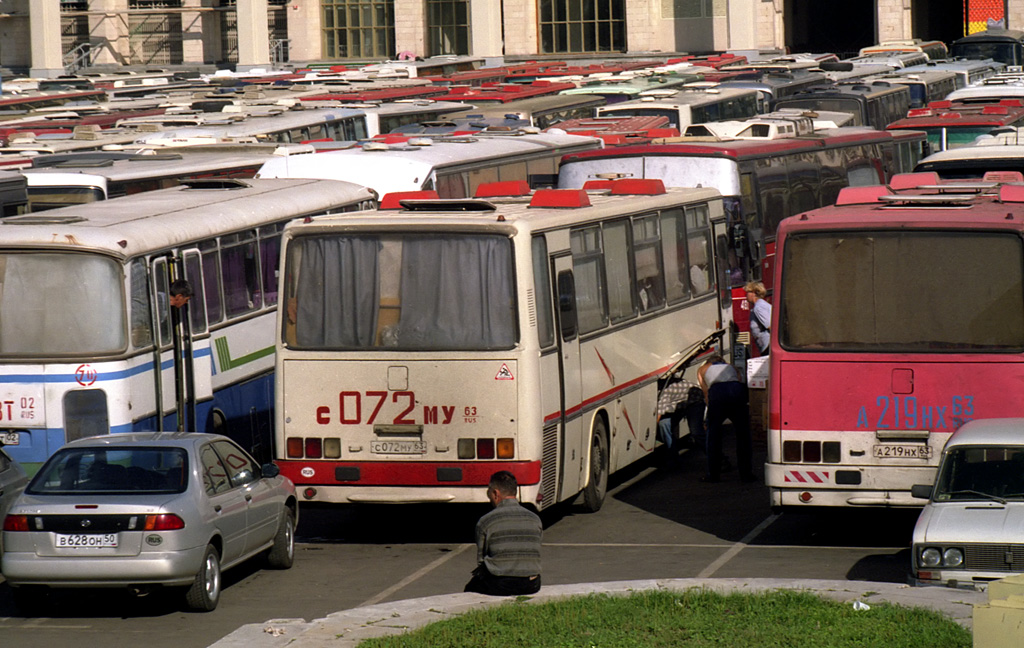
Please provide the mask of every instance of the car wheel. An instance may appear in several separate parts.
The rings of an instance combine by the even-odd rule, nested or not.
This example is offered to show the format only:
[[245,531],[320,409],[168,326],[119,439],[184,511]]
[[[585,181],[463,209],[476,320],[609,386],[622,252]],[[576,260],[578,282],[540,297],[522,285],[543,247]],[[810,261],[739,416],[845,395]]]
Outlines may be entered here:
[[608,433],[603,418],[598,418],[594,425],[592,435],[589,478],[588,483],[584,491],[584,509],[588,512],[597,512],[602,506],[607,491],[610,463]]
[[294,558],[294,535],[295,525],[293,512],[286,508],[282,514],[278,529],[274,539],[273,544],[267,555],[266,560],[268,566],[275,569],[288,569],[292,566]]
[[48,592],[46,588],[35,586],[23,586],[11,588],[13,601],[18,609],[27,616],[34,617],[46,615],[47,610]]
[[186,595],[186,601],[189,608],[198,611],[212,611],[217,607],[221,590],[221,581],[220,556],[218,550],[212,545],[207,546],[200,569]]

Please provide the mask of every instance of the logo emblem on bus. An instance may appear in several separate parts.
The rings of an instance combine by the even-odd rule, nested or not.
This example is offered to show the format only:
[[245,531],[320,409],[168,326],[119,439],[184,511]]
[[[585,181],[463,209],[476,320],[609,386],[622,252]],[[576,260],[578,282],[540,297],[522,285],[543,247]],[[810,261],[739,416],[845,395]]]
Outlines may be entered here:
[[507,365],[508,364],[503,363],[500,369],[496,375],[494,380],[514,380],[514,377],[511,372]]
[[78,367],[75,373],[76,381],[83,386],[90,386],[96,382],[99,373],[88,364],[83,364]]

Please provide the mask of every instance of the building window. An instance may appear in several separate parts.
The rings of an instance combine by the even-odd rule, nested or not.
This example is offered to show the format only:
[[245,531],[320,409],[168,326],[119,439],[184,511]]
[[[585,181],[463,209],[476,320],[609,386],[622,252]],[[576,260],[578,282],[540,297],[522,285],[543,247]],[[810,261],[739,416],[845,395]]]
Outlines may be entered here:
[[569,53],[626,51],[625,0],[540,0],[541,49],[545,53]]
[[469,0],[427,0],[428,54],[432,56],[439,55],[466,55],[470,53],[469,37],[470,33],[469,24]]
[[328,58],[389,58],[395,55],[394,11],[394,0],[322,0],[323,12],[324,56]]

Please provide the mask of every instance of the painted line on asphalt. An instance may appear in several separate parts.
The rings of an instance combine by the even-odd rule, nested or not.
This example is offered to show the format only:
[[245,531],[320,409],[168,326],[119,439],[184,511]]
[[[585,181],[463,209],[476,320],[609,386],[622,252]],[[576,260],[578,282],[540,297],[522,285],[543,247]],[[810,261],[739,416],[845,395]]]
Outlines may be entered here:
[[742,539],[736,543],[727,551],[698,574],[697,578],[709,578],[718,570],[741,551],[762,532],[776,520],[780,517],[780,514],[772,514],[751,531]]
[[[576,548],[612,548],[616,547],[623,548],[678,548],[721,549],[734,546],[733,544],[719,543],[631,543],[619,542],[597,543],[561,543],[555,542],[551,543],[545,542],[542,546],[549,547]],[[904,546],[885,547],[806,545],[755,545],[747,544],[744,548],[770,550],[776,549],[787,550],[803,550],[814,549],[859,551],[869,549],[873,551],[899,551],[908,548]]]
[[419,579],[470,548],[477,548],[475,544],[464,544],[445,555],[440,557],[422,568],[411,574],[397,583],[379,593],[375,596],[359,604],[357,607],[373,605],[382,601],[394,593]]
[[643,479],[655,471],[656,467],[650,467],[645,469],[629,480],[619,485],[607,493],[605,497],[610,497],[615,495],[625,489],[631,486],[637,482]]

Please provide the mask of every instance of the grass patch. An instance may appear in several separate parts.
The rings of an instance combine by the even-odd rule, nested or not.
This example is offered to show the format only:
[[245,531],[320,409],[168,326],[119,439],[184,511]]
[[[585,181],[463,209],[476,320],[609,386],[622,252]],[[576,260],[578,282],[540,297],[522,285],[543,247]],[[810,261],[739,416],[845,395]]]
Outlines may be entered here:
[[587,595],[543,603],[511,601],[425,626],[407,634],[366,640],[358,648],[534,648],[706,648],[862,648],[869,645],[890,648],[971,648],[972,633],[938,613],[922,609],[872,603],[869,611],[855,611],[851,604],[826,600],[810,593],[789,591],[720,594],[698,589],[682,592],[646,591],[627,596]]

